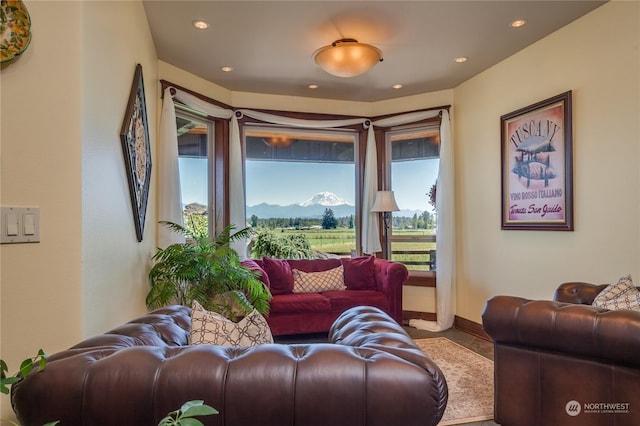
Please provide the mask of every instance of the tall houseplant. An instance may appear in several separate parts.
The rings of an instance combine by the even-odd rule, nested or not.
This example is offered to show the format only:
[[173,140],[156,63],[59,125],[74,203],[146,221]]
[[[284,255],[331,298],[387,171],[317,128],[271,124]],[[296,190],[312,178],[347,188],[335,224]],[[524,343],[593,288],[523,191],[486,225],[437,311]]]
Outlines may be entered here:
[[190,306],[194,300],[198,302],[207,309],[217,312],[233,320],[236,316],[246,314],[255,309],[263,315],[268,313],[271,295],[268,288],[258,279],[255,272],[243,266],[237,253],[230,245],[233,241],[250,237],[251,229],[245,228],[232,234],[233,226],[229,225],[212,239],[205,235],[199,235],[185,227],[171,222],[160,222],[174,231],[183,234],[186,238],[186,242],[171,245],[165,249],[159,248],[153,259],[156,262],[149,273],[151,288],[146,298],[147,308],[154,309],[174,303]]

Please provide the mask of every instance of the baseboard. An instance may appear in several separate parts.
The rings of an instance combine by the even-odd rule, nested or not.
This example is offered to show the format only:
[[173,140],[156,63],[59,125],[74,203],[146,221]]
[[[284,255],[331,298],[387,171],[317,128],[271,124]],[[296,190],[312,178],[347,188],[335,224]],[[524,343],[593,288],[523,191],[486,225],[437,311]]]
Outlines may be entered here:
[[481,324],[472,321],[455,315],[454,320],[454,328],[458,329],[474,336],[482,339],[488,341],[492,341],[490,337],[485,333]]
[[419,319],[427,321],[436,321],[437,317],[435,313],[427,312],[411,311],[403,310],[403,324],[407,325],[411,319]]
[[[454,319],[454,323],[453,327],[469,334],[487,341],[492,341],[490,337],[485,333],[481,324],[472,321],[455,315]],[[411,311],[403,310],[403,324],[408,326],[410,319],[419,319],[427,321],[437,321],[437,313],[427,312]]]

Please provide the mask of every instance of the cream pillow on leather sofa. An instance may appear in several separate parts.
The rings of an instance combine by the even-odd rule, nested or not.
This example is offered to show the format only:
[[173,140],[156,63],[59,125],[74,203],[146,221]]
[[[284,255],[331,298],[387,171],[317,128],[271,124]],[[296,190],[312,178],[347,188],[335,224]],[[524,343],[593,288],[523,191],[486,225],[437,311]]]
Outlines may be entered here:
[[640,291],[634,286],[630,275],[623,276],[615,283],[611,284],[608,286],[596,296],[592,304],[594,306],[605,308],[611,310],[633,310],[640,311]]
[[254,310],[242,319],[236,323],[215,312],[207,311],[195,300],[192,307],[190,336],[189,343],[193,345],[206,344],[226,346],[253,346],[266,343],[273,343],[273,338],[269,327],[265,319],[258,311]]

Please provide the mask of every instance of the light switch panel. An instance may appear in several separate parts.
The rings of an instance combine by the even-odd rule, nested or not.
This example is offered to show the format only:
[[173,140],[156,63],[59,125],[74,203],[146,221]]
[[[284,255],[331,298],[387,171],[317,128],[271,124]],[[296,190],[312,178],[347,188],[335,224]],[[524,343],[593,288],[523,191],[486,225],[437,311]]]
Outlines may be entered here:
[[3,207],[0,207],[1,216],[0,229],[0,243],[4,244],[19,243],[29,243],[40,242],[40,211],[39,207]]

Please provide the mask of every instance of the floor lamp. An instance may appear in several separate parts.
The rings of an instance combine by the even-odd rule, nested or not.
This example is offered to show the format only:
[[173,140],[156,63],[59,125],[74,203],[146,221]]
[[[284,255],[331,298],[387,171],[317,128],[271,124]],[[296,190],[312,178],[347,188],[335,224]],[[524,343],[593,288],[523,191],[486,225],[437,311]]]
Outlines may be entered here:
[[386,260],[391,258],[389,251],[388,238],[388,231],[391,219],[391,212],[400,210],[395,200],[393,191],[377,191],[374,203],[371,212],[379,212],[383,213],[384,235],[384,251]]

